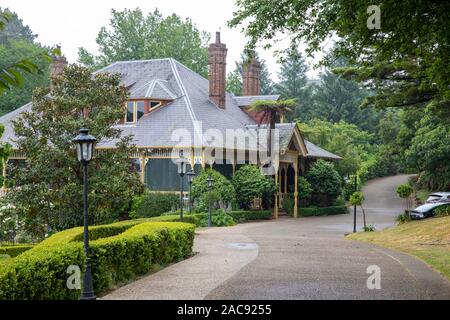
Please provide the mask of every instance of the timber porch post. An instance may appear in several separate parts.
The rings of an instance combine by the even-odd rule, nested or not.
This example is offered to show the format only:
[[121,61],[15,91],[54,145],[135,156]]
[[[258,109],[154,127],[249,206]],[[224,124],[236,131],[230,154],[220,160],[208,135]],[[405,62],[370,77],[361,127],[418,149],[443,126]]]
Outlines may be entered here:
[[294,164],[294,178],[295,176],[294,183],[294,213],[293,215],[296,219],[298,215],[298,157],[297,157]]

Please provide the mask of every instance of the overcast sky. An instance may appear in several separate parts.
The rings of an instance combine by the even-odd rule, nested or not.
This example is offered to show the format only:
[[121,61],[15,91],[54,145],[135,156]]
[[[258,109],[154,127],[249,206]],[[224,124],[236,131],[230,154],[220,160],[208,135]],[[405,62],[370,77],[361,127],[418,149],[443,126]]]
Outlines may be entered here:
[[[90,52],[96,53],[98,49],[95,40],[100,28],[109,24],[110,13],[111,9],[121,10],[125,8],[132,9],[139,7],[145,12],[153,11],[157,7],[164,16],[175,13],[183,17],[190,17],[200,30],[208,31],[213,37],[215,31],[221,30],[221,36],[222,42],[226,43],[228,50],[227,63],[228,71],[234,68],[234,61],[238,61],[246,41],[239,28],[231,29],[227,27],[227,23],[235,10],[234,0],[104,0],[1,0],[0,5],[3,9],[8,8],[18,14],[25,24],[29,25],[33,32],[38,34],[37,40],[43,44],[48,45],[61,44],[63,54],[68,58],[69,62],[76,62],[78,55],[78,47],[84,47]],[[276,74],[279,68],[276,62],[277,58],[273,55],[273,51],[259,49],[260,56],[266,60],[273,79],[277,79]],[[318,71],[311,70],[308,75],[315,78]]]

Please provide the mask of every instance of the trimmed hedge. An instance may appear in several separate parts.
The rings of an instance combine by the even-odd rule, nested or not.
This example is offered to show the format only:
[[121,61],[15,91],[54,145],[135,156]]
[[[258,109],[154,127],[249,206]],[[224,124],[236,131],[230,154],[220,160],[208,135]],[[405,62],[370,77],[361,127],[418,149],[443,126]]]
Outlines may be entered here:
[[328,207],[318,207],[298,208],[299,212],[298,216],[300,217],[301,216],[305,217],[310,216],[325,216],[329,215],[346,214],[348,213],[348,208],[345,206],[330,206]]
[[132,208],[129,214],[131,218],[143,218],[159,216],[163,213],[170,211],[178,207],[179,203],[179,197],[177,194],[167,193],[157,193],[147,192],[142,195],[138,196],[133,199]]
[[[200,226],[201,221],[204,216],[204,214],[199,213],[197,214],[191,214],[193,215],[185,214],[183,216],[183,222],[188,223],[194,224],[196,226]],[[179,222],[180,218],[179,214],[177,215],[170,215],[160,216],[147,219],[150,221],[161,222]]]
[[[143,219],[98,226],[90,227],[90,249],[94,286],[96,294],[100,294],[116,285],[147,273],[156,267],[177,261],[188,256],[192,251],[195,227],[191,224],[159,222],[147,222]],[[13,259],[6,260],[0,269],[0,300],[5,299],[78,299],[80,295],[80,290],[68,290],[66,282],[69,276],[66,269],[71,265],[78,265],[83,271],[85,259],[82,240],[83,228],[78,227],[60,232],[47,239]]]
[[34,245],[30,244],[20,244],[16,245],[12,245],[4,246],[0,246],[0,255],[8,255],[11,257],[15,257],[24,252],[29,250],[29,249],[33,248]]
[[272,218],[272,211],[268,210],[256,211],[252,211],[242,210],[240,211],[230,211],[225,213],[229,215],[236,221],[241,222],[253,220],[270,219]]

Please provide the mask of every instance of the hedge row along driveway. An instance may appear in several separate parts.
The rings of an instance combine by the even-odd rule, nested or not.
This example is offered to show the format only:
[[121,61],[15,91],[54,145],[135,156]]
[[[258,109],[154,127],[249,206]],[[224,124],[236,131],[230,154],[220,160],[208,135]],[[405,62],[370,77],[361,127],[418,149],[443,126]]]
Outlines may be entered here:
[[[97,295],[105,292],[115,286],[145,274],[161,266],[184,259],[191,254],[193,245],[195,226],[187,223],[161,222],[147,222],[140,219],[106,225],[101,225],[90,228],[90,249],[94,286]],[[67,280],[70,275],[67,270],[70,265],[78,265],[83,273],[85,257],[82,243],[83,233],[83,227],[78,227],[57,233],[29,250],[12,259],[0,263],[0,300],[5,299],[78,299],[81,291],[77,289],[68,289]]]

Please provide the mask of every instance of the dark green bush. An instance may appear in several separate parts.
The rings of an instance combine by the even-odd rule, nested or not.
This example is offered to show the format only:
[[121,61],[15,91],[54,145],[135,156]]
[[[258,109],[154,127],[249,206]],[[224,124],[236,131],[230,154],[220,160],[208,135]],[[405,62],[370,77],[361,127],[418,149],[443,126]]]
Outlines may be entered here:
[[319,216],[333,215],[340,214],[344,214],[348,213],[348,209],[344,204],[343,206],[339,206],[319,207],[313,207],[313,206],[305,208],[299,208],[298,211],[298,217]]
[[202,171],[198,176],[194,178],[192,185],[192,197],[193,201],[197,202],[198,206],[204,211],[208,209],[207,200],[202,198],[206,195],[211,195],[210,190],[208,186],[207,180],[210,174],[213,180],[212,193],[220,202],[226,205],[234,201],[235,197],[235,191],[233,186],[230,181],[225,178],[222,174],[215,170],[209,169]]
[[29,250],[29,249],[33,248],[34,245],[24,245],[20,244],[18,245],[0,246],[0,254],[5,254],[10,256],[11,257],[15,257],[24,252]]
[[[133,220],[125,222],[92,227],[90,231],[96,240],[91,241],[91,255],[94,286],[97,295],[116,285],[147,273],[159,265],[164,265],[186,257],[191,253],[194,235],[194,225],[182,223],[150,222],[143,220]],[[82,226],[60,232],[51,237],[13,259],[9,259],[2,263],[0,270],[0,300],[5,299],[79,299],[80,290],[71,290],[67,288],[66,282],[68,277],[67,268],[71,265],[76,265],[84,269],[84,254],[82,242],[78,241],[83,231]],[[107,238],[98,238],[105,234]]]
[[179,197],[177,194],[169,193],[160,193],[146,192],[146,193],[133,199],[132,209],[129,215],[132,218],[140,218],[160,216],[161,214],[172,210],[179,205]]
[[294,198],[293,194],[288,194],[288,195],[284,197],[282,205],[283,205],[283,209],[286,211],[289,216],[293,216],[294,206]]
[[270,210],[252,211],[243,210],[239,211],[230,211],[226,213],[231,216],[235,221],[239,222],[243,222],[253,220],[264,220],[271,219],[272,217],[272,211]]
[[276,186],[274,180],[270,177],[262,174],[260,168],[255,165],[244,165],[236,171],[232,181],[236,194],[236,199],[240,207],[244,209],[250,208],[251,202],[254,198],[261,198],[269,194],[272,195],[276,190]]
[[[201,221],[204,215],[203,213],[197,213],[195,214],[190,215],[188,214],[184,214],[183,217],[183,222],[188,223],[195,224],[193,225],[199,226],[201,225],[200,221]],[[180,218],[179,214],[175,214],[173,215],[167,215],[156,217],[150,218],[149,221],[162,222],[179,222]]]
[[231,226],[236,225],[236,223],[233,218],[229,215],[223,212],[219,212],[221,213],[216,214],[211,218],[212,222],[213,225],[216,226],[220,227],[223,226]]
[[311,185],[314,192],[323,193],[331,195],[337,196],[341,194],[341,178],[339,174],[332,163],[320,159],[315,162],[307,173],[306,177],[308,181]]

